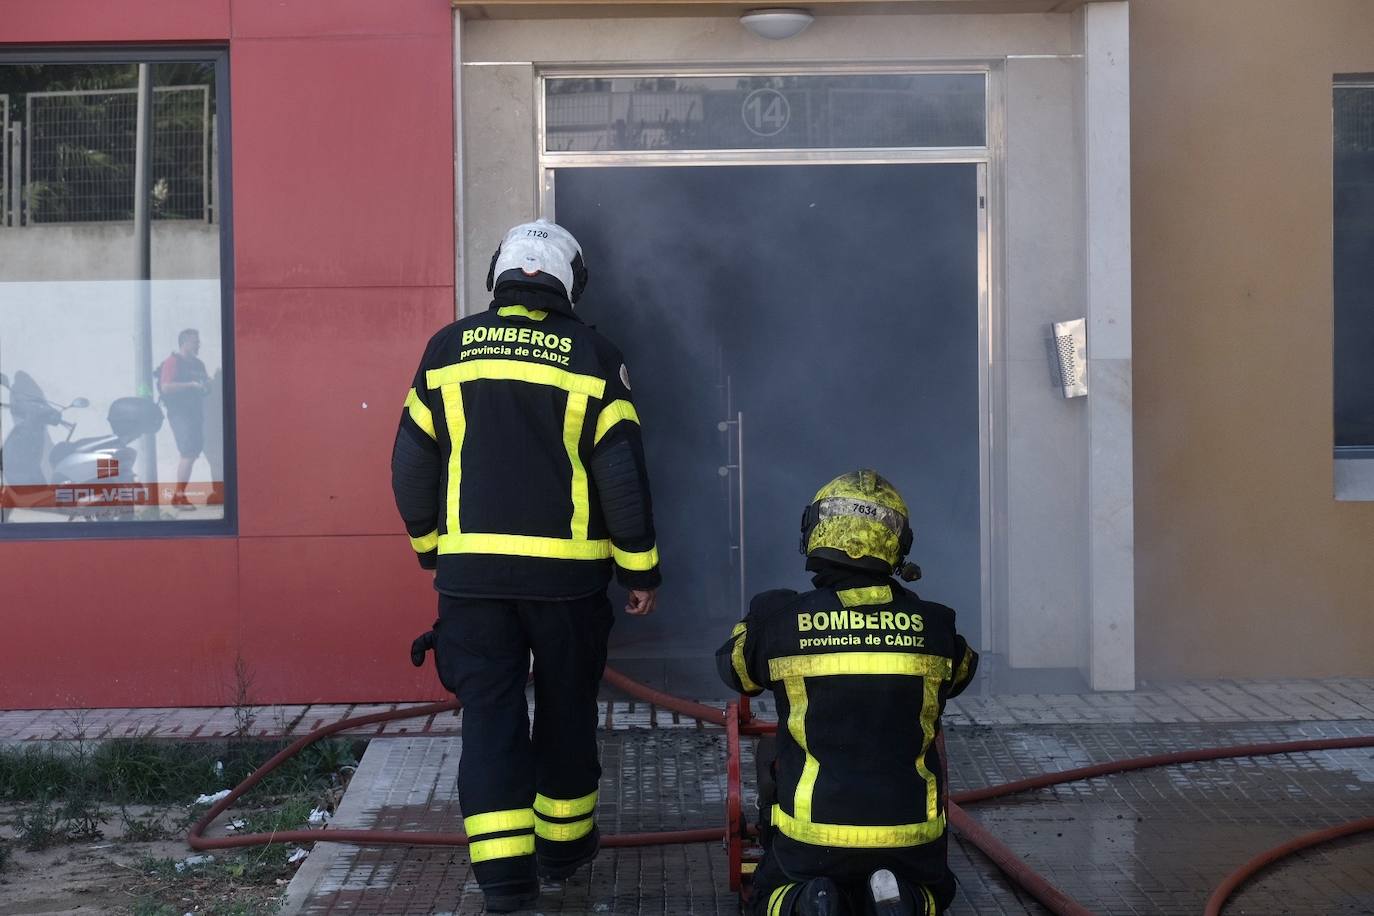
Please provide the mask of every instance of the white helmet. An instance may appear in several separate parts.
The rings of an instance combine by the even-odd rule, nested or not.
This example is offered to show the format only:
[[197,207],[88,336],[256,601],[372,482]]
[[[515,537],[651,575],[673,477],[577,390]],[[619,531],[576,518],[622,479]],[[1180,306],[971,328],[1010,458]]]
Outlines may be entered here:
[[532,222],[518,225],[509,230],[493,256],[487,278],[487,290],[492,291],[503,283],[514,282],[543,286],[554,289],[574,303],[578,301],[587,282],[587,274],[579,244],[569,232],[556,224],[542,218]]

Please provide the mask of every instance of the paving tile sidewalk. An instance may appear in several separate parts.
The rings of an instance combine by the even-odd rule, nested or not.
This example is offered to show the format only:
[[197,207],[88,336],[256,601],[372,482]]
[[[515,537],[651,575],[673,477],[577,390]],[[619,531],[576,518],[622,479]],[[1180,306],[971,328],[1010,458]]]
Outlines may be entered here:
[[[945,720],[953,725],[1043,725],[1109,723],[1200,723],[1374,720],[1374,678],[1336,678],[1330,679],[1192,681],[1158,685],[1123,693],[966,695],[951,702]],[[90,740],[143,736],[179,740],[218,739],[242,733],[263,738],[297,737],[321,726],[364,715],[425,705],[413,703],[387,704],[330,704],[235,707],[29,710],[0,710],[0,742],[84,738]],[[601,718],[607,728],[698,727],[694,721],[642,703],[610,698],[601,702]],[[354,729],[348,733],[375,736],[456,734],[460,721],[450,713],[412,718]],[[766,700],[754,702],[759,714],[770,718],[772,708]],[[251,714],[251,724],[243,729],[245,711]]]
[[[975,807],[974,814],[1046,875],[1101,914],[1197,914],[1209,888],[1231,868],[1265,848],[1302,832],[1360,816],[1374,816],[1374,751],[1361,750],[1224,761],[1096,779]],[[954,788],[990,784],[1103,760],[1191,747],[1374,733],[1374,679],[1338,678],[1322,680],[1204,681],[1151,686],[1131,693],[968,695],[951,703],[946,719]],[[719,823],[724,791],[721,731],[646,704],[608,698],[601,705],[604,775],[600,815],[609,832],[703,827]],[[480,899],[462,848],[366,848],[319,843],[291,888],[295,912],[475,913]],[[374,738],[334,826],[379,827],[392,830],[451,829],[460,819],[453,792],[462,718],[446,712],[357,729]],[[539,913],[736,914],[719,843],[684,847],[607,851],[583,877],[545,895]],[[252,708],[252,728],[243,729],[244,708],[0,711],[0,742],[152,736],[181,740],[214,739],[241,733],[289,738],[342,719],[421,704],[320,704]],[[1306,854],[1244,889],[1236,910],[1254,914],[1319,913],[1328,916],[1374,913],[1374,854],[1369,840],[1354,840]],[[1041,912],[957,837],[950,847],[951,864],[963,883],[954,914]],[[769,701],[753,703],[760,717],[775,718]]]
[[[969,807],[972,814],[1047,878],[1100,916],[1139,914],[1196,916],[1215,883],[1251,855],[1300,833],[1374,813],[1374,751],[1356,750],[1219,761],[1099,778]],[[1199,747],[1374,733],[1374,720],[1332,722],[1273,722],[956,726],[946,729],[955,791],[1110,759]],[[603,732],[599,822],[608,833],[713,827],[723,821],[724,743],[720,730],[630,729]],[[470,914],[481,913],[481,898],[464,849],[317,845],[289,887],[287,913],[309,916],[337,913]],[[564,885],[548,885],[533,914],[738,914],[738,901],[729,890],[724,850],[719,842],[679,847],[605,850],[591,868]],[[454,789],[462,738],[439,736],[373,741],[332,826],[406,831],[456,829],[461,820]],[[1247,885],[1232,905],[1236,913],[1353,916],[1374,912],[1374,845],[1356,840],[1307,853]],[[961,886],[950,916],[1045,912],[1005,880],[980,853],[955,836],[949,858]],[[752,772],[752,742],[744,742],[743,771]],[[754,803],[746,780],[746,812]]]

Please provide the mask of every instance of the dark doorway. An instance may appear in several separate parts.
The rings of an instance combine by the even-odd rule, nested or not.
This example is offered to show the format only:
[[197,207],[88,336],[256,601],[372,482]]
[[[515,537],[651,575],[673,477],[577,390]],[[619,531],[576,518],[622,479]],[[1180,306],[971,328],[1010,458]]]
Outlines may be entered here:
[[[724,639],[741,612],[740,596],[775,587],[808,588],[798,545],[800,513],[822,483],[847,470],[872,466],[893,481],[908,500],[916,536],[912,558],[926,573],[914,589],[959,611],[961,631],[979,645],[980,600],[978,166],[971,164],[568,168],[556,172],[555,218],[580,239],[592,277],[579,311],[589,323],[600,323],[625,352],[646,441],[665,580],[657,616],[617,627],[613,640],[617,657],[699,657]],[[743,489],[744,581],[740,584],[738,496]],[[737,445],[742,442],[743,488],[739,486]]]

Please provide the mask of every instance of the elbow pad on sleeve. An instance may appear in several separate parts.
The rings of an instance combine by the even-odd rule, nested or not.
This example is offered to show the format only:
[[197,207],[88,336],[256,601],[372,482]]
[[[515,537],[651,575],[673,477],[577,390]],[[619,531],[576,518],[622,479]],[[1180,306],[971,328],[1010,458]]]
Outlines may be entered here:
[[432,443],[422,444],[404,428],[397,433],[392,459],[392,485],[396,503],[402,517],[406,521],[423,521],[436,516],[438,509],[438,485],[441,470],[440,455]]
[[948,695],[951,699],[961,694],[971,682],[976,674],[980,657],[978,653],[968,646],[962,636],[956,636],[956,650],[959,656],[955,661],[955,666],[950,691]]
[[743,686],[739,681],[733,662],[732,654],[735,639],[731,637],[716,653],[715,658],[718,675],[727,687],[737,692],[742,692]]
[[648,536],[651,532],[651,523],[641,470],[641,463],[629,437],[619,436],[599,448],[591,457],[590,468],[596,483],[605,520],[611,536],[618,541],[632,541]]

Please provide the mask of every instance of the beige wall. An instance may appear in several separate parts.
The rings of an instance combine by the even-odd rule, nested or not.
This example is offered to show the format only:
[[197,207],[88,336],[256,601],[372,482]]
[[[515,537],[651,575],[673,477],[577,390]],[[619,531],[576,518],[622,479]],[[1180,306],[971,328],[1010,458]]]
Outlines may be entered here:
[[1334,73],[1374,71],[1374,4],[1366,0],[1133,0],[1131,10],[1138,670],[1142,677],[1374,675],[1374,503],[1335,502],[1332,489],[1332,306],[1331,81]]

